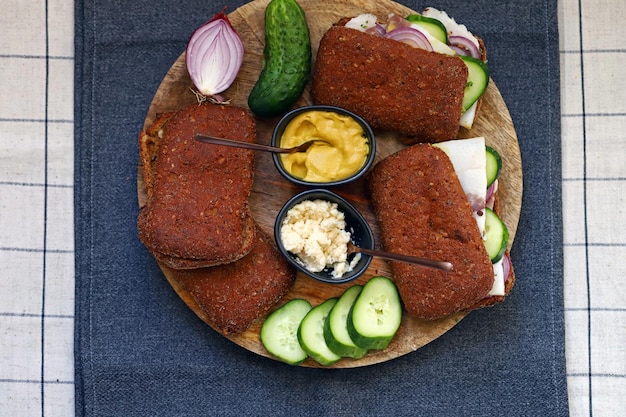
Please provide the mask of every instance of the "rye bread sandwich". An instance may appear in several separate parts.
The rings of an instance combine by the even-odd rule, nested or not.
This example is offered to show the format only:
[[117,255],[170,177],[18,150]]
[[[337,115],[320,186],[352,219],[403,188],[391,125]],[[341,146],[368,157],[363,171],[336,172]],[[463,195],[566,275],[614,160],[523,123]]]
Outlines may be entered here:
[[198,133],[254,143],[256,136],[256,124],[253,118],[246,110],[232,106],[221,106],[206,102],[202,104],[192,104],[177,111],[157,116],[155,122],[140,133],[139,146],[147,192],[147,203],[140,210],[138,217],[139,238],[160,263],[174,269],[189,269],[213,266],[235,261],[250,253],[255,237],[255,225],[248,206],[248,199],[251,192],[254,172],[254,151],[230,147],[207,145],[194,140],[194,135]]
[[456,138],[461,126],[471,128],[480,106],[480,98],[487,86],[489,79],[485,47],[482,40],[468,31],[466,27],[458,24],[444,12],[429,7],[423,13],[406,16],[390,15],[384,23],[371,13],[342,19],[331,27],[321,39],[314,66],[311,92],[314,103],[342,107],[361,115],[373,128],[400,132],[402,142],[409,144],[421,142],[433,143]]
[[[432,320],[457,312],[488,306],[504,300],[511,290],[515,279],[507,249],[508,232],[495,211],[494,198],[497,182],[486,186],[486,149],[483,137],[434,144],[417,144],[401,150],[379,162],[368,176],[368,183],[381,234],[382,246],[388,251],[447,261],[453,263],[453,270],[449,272],[426,268],[402,262],[390,261],[393,276],[408,314],[417,318]],[[477,156],[478,162],[472,161],[471,156]]]

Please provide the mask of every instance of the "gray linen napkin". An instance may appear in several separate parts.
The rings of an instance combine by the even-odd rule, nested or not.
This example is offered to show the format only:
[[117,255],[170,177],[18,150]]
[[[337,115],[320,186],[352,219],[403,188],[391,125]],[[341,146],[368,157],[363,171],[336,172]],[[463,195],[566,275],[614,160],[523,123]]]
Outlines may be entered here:
[[164,74],[182,51],[192,30],[227,4],[231,12],[244,2],[228,0],[225,4],[190,0],[76,1],[75,189],[76,239],[76,411],[78,416],[312,415],[519,415],[566,416],[568,412],[564,359],[562,237],[559,102],[559,66],[556,0],[482,0],[467,2],[448,0],[426,5],[407,0],[405,4],[418,11],[430,5],[447,11],[483,37],[489,48],[491,73],[511,112],[520,142],[525,180],[522,215],[512,253],[518,281],[511,297],[501,306],[473,313],[442,337],[418,351],[376,366],[345,370],[325,370],[291,367],[259,356],[238,347],[203,324],[172,291],[154,261],[136,237],[137,200],[136,191],[137,136],[149,104]]

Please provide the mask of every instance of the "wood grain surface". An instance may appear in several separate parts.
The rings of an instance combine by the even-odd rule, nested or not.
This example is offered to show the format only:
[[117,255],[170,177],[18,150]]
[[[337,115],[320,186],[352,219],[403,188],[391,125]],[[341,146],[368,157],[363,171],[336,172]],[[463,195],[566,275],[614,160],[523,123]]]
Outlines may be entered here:
[[[488,144],[500,152],[503,159],[503,169],[500,179],[499,195],[503,220],[509,229],[509,248],[514,239],[521,210],[522,192],[522,177],[521,158],[515,130],[507,108],[493,80],[484,95],[479,117],[472,130],[461,130],[459,137],[484,136]],[[243,41],[245,52],[243,65],[234,84],[223,94],[233,105],[247,108],[247,98],[261,71],[264,40],[264,12],[269,0],[255,0],[230,13],[229,19]],[[400,329],[389,347],[384,350],[371,352],[361,359],[343,359],[330,367],[347,368],[370,365],[390,360],[416,350],[439,337],[460,321],[468,313],[458,313],[435,321],[417,320],[404,315]],[[312,50],[315,57],[321,37],[331,25],[343,17],[372,12],[383,20],[390,12],[405,15],[415,12],[400,4],[387,0],[298,0],[305,12],[311,35]],[[255,179],[250,202],[253,216],[259,225],[272,236],[275,216],[284,202],[303,188],[292,185],[282,178],[275,169],[269,153],[256,152]],[[177,110],[196,100],[186,68],[183,52],[167,73],[153,99],[144,124],[148,126],[159,112]],[[381,275],[392,276],[386,261],[375,258],[366,274],[356,282],[341,285],[321,284],[303,275],[298,275],[294,286],[282,302],[298,297],[308,299],[313,306],[329,298],[340,295],[347,287],[355,283],[364,284],[371,276]],[[366,193],[364,179],[347,187],[332,189],[351,201],[365,216],[378,237],[378,226]],[[264,349],[259,338],[261,323],[257,322],[242,334],[226,336],[237,345],[263,356],[271,357]],[[376,131],[377,147],[376,162],[404,147],[392,132]],[[176,272],[162,266],[162,271],[178,295],[205,323],[214,328],[187,292],[176,285]],[[269,144],[272,130],[278,119],[258,119],[258,143]],[[144,206],[146,199],[146,192],[140,165],[138,172],[138,187],[139,205]],[[294,108],[312,103],[308,87]],[[319,367],[317,363],[309,359],[300,366]],[[455,16],[461,23],[464,16]]]

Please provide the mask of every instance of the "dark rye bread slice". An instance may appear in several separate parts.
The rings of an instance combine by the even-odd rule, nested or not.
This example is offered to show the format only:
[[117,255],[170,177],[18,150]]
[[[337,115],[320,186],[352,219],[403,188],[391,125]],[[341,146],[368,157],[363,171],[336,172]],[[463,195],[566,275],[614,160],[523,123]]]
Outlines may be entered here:
[[255,234],[254,222],[249,211],[248,200],[252,186],[254,170],[254,151],[229,147],[209,145],[195,141],[194,134],[199,133],[243,141],[254,142],[256,137],[256,124],[253,118],[246,110],[232,106],[226,106],[204,103],[190,105],[178,111],[157,117],[154,123],[140,134],[139,142],[148,194],[146,205],[140,209],[138,220],[139,238],[160,262],[174,269],[184,269],[206,267],[232,262],[245,256],[251,249]]
[[210,323],[223,333],[233,335],[244,331],[257,320],[266,316],[273,306],[277,304],[289,290],[295,281],[296,272],[277,250],[272,239],[257,227],[255,242],[250,253],[239,260],[228,264],[202,269],[171,271],[174,278],[183,289],[189,292]]
[[387,251],[452,262],[454,270],[447,272],[400,262],[390,262],[393,276],[406,309],[411,316],[428,320],[437,319],[455,312],[469,309],[485,298],[493,285],[494,271],[468,201],[448,157],[443,151],[428,144],[417,144],[399,151],[378,163],[368,177],[368,183],[380,228],[382,244]]
[[459,132],[462,102],[468,75],[467,67],[460,58],[414,48],[404,43],[341,26],[341,22],[329,29],[322,38],[316,58],[311,93],[315,103],[342,107],[357,113],[375,128],[396,131],[405,136],[402,140],[406,143],[428,142],[433,143],[455,138]]
[[151,199],[154,184],[155,170],[154,164],[156,160],[160,142],[160,138],[163,134],[163,129],[169,118],[173,116],[174,112],[158,114],[153,123],[140,133],[139,140],[139,148],[140,158],[142,162],[143,173],[147,194],[147,200]]

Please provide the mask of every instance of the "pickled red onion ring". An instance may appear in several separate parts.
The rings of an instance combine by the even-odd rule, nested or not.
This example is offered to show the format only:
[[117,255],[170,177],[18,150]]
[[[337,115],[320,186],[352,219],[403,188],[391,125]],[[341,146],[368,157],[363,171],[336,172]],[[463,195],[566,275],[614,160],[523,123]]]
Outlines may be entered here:
[[511,272],[511,266],[512,268],[510,257],[508,253],[505,253],[502,259],[504,282],[506,283],[509,278],[509,276]]
[[418,30],[411,27],[398,27],[386,33],[384,37],[396,40],[407,44],[413,47],[429,51],[433,51],[432,46],[424,34]]
[[448,42],[451,48],[455,50],[458,54],[463,55],[470,56],[477,59],[481,58],[480,52],[474,43],[469,39],[465,37],[456,35],[448,35]]

